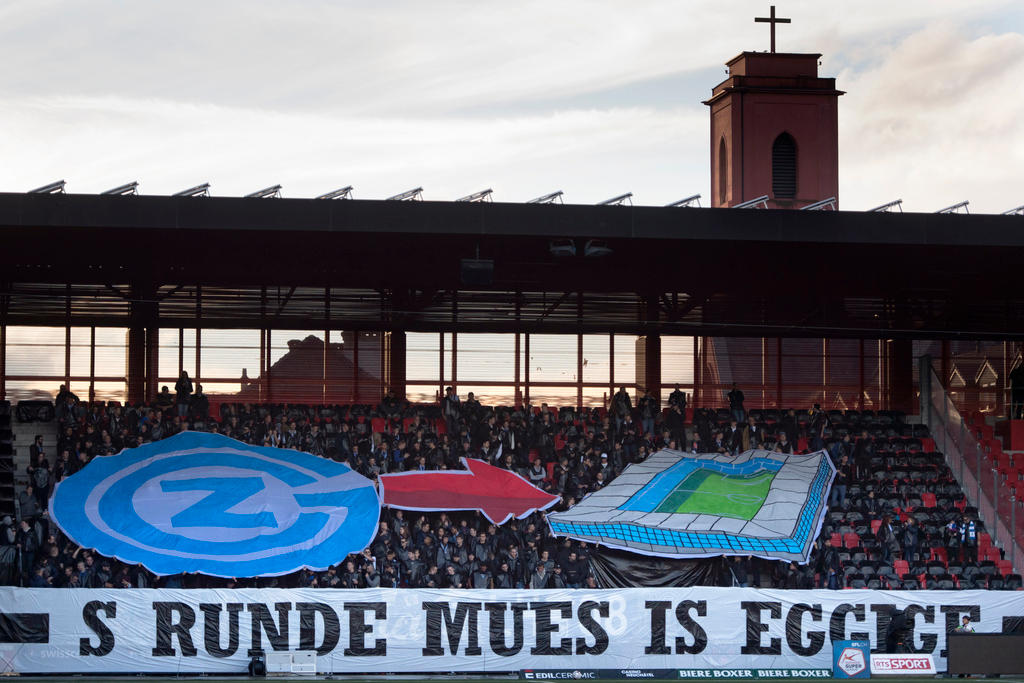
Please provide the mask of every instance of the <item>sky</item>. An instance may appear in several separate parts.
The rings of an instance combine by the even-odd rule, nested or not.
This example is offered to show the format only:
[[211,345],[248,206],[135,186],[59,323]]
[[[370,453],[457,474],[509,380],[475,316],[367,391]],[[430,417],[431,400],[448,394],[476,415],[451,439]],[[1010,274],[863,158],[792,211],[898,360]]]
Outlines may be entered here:
[[[0,6],[0,191],[19,192],[63,178],[70,192],[94,193],[137,179],[143,194],[167,194],[208,181],[214,195],[237,196],[280,183],[285,197],[307,197],[352,184],[356,198],[383,198],[420,185],[427,200],[447,200],[491,187],[496,201],[518,202],[561,189],[567,203],[592,203],[631,191],[636,204],[660,205],[700,192],[709,204],[709,113],[701,103],[725,76],[724,62],[742,51],[768,49],[768,27],[752,20],[768,13],[768,1],[494,2],[486,1],[294,2],[224,1],[143,3],[34,1]],[[902,197],[905,211],[931,211],[968,198],[972,212],[997,213],[1024,203],[1024,4],[1018,0],[777,1],[777,13],[794,21],[778,28],[778,50],[822,53],[820,72],[848,93],[840,101],[840,202],[844,209],[860,210]]]

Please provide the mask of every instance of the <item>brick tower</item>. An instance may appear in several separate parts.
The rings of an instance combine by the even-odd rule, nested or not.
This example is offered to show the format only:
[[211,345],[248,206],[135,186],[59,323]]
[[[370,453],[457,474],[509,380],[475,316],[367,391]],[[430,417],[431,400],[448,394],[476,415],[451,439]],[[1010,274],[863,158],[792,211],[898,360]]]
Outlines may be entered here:
[[728,207],[765,195],[769,196],[767,207],[794,209],[834,196],[838,203],[838,97],[844,93],[836,89],[834,78],[818,77],[819,54],[778,53],[774,51],[774,23],[788,21],[775,18],[773,6],[771,19],[763,19],[772,24],[772,52],[744,52],[727,62],[729,77],[713,89],[712,95],[705,103],[711,112],[711,171],[712,207]]

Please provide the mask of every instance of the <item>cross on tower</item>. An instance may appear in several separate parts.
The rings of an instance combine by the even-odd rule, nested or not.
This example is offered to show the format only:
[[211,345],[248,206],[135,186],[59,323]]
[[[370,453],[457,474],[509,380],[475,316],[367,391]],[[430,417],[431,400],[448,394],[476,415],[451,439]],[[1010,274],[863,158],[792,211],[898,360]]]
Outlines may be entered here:
[[777,18],[775,14],[775,7],[773,4],[770,8],[770,17],[755,17],[755,23],[770,23],[770,49],[771,53],[776,53],[775,28],[776,23],[791,23],[791,18]]

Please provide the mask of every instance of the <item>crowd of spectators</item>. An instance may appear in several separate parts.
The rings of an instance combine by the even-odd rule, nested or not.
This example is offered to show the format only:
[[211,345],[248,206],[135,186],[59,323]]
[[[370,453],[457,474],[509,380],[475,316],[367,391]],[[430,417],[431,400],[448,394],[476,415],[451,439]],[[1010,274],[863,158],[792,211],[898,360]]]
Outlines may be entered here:
[[[851,584],[849,567],[892,566],[895,557],[912,563],[930,547],[960,548],[968,561],[981,533],[974,515],[964,514],[963,497],[940,457],[910,467],[923,435],[902,424],[898,415],[858,414],[855,421],[837,411],[745,411],[743,392],[735,387],[726,395],[731,408],[687,410],[687,395],[676,386],[663,409],[656,397],[618,390],[605,408],[579,410],[542,405],[523,409],[483,406],[470,392],[463,401],[450,387],[438,405],[411,405],[388,393],[378,405],[329,406],[220,404],[211,414],[209,398],[183,372],[173,393],[165,386],[153,405],[86,404],[63,386],[56,397],[57,444],[45,444],[40,436],[31,447],[28,485],[19,495],[20,518],[1,521],[0,544],[18,548],[18,566],[1,569],[0,581],[30,586],[147,587],[280,586],[355,587],[597,587],[590,560],[593,548],[585,543],[552,537],[541,512],[497,527],[477,513],[409,513],[383,508],[378,534],[368,548],[323,572],[304,571],[278,578],[228,580],[195,575],[155,577],[140,566],[129,566],[70,543],[46,517],[47,499],[55,484],[93,459],[189,430],[216,432],[247,443],[301,450],[342,462],[369,478],[396,471],[460,469],[462,457],[478,458],[516,472],[561,499],[554,509],[567,509],[584,496],[612,482],[624,468],[665,447],[692,452],[738,453],[753,447],[785,452],[826,449],[839,470],[831,496],[831,510],[809,567],[742,557],[730,559],[726,581],[736,585],[843,588]],[[957,512],[938,527],[917,525],[911,514],[922,488],[946,487],[945,507]],[[846,530],[859,532],[857,548],[833,543]]]

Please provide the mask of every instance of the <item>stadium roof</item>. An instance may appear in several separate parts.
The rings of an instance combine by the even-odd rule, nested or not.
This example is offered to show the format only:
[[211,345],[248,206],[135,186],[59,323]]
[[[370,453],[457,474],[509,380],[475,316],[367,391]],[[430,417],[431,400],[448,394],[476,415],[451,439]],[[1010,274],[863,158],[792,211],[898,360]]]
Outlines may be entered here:
[[[155,303],[161,326],[261,327],[491,331],[607,332],[789,336],[1024,338],[1024,298],[1019,283],[1024,254],[1024,225],[1020,216],[827,211],[741,210],[635,206],[464,202],[286,199],[122,195],[0,194],[0,242],[6,257],[0,281],[0,315],[7,324],[66,324],[127,325],[130,301]],[[462,259],[494,260],[492,285],[463,285]],[[555,244],[572,245],[572,251],[556,251]]]

